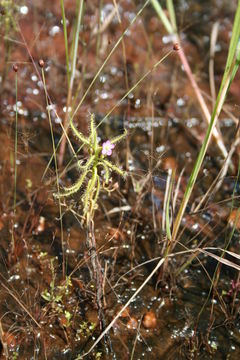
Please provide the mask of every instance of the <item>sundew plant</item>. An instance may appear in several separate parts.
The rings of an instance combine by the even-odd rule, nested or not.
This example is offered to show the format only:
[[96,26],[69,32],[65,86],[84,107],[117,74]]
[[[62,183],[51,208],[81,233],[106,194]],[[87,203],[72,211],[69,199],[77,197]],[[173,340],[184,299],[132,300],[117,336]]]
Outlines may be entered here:
[[84,191],[82,196],[83,210],[82,217],[84,223],[85,221],[87,225],[92,218],[93,220],[94,212],[97,207],[97,203],[100,191],[103,189],[110,191],[109,184],[112,170],[125,178],[126,174],[127,173],[115,165],[109,160],[106,158],[111,156],[116,144],[126,136],[127,132],[126,129],[123,134],[122,134],[104,142],[100,145],[98,140],[97,129],[95,122],[94,116],[92,113],[90,123],[90,135],[87,137],[77,130],[72,121],[69,123],[74,134],[77,138],[87,150],[89,155],[85,163],[81,160],[77,162],[77,166],[81,173],[80,177],[72,186],[63,188],[65,192],[53,195],[58,198],[63,197],[68,197],[76,193],[86,185],[85,191]]

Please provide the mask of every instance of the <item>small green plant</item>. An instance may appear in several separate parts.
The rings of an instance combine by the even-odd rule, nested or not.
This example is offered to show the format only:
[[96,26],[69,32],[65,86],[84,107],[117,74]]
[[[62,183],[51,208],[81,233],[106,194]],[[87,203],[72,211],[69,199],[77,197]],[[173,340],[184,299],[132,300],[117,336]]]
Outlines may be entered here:
[[[65,295],[69,293],[69,287],[73,286],[72,285],[71,280],[68,276],[65,282],[64,281],[64,285],[58,286],[56,286],[56,276],[54,266],[54,259],[51,259],[50,265],[51,269],[52,276],[52,280],[50,284],[50,290],[45,289],[42,293],[41,295],[44,300],[50,303],[51,303],[51,305],[54,310],[58,310],[58,312],[62,312],[61,303],[62,303],[63,295]],[[67,321],[68,319],[65,313]],[[69,320],[70,322],[70,317]]]
[[76,359],[75,357],[75,360],[83,360],[83,358],[79,353]]
[[56,278],[54,266],[54,259],[51,259],[50,264],[51,271],[52,275],[52,280],[50,283],[50,290],[45,289],[41,295],[43,299],[52,304],[53,308],[56,308],[56,306],[62,299],[62,295],[61,293],[59,294],[56,293],[56,289],[55,282]]
[[97,352],[95,355],[95,359],[98,360],[102,358],[102,353],[101,352]]
[[73,316],[69,311],[65,310],[64,313],[66,320],[65,327],[68,328],[71,324],[72,316]]
[[[126,129],[124,133],[110,140],[108,140],[101,145],[98,144],[97,129],[94,119],[94,115],[91,115],[90,130],[89,137],[85,137],[82,133],[78,131],[72,122],[69,122],[73,132],[77,138],[88,151],[89,157],[84,166],[82,161],[78,161],[77,166],[82,172],[80,177],[74,185],[64,188],[64,193],[55,193],[54,196],[58,198],[61,197],[67,197],[76,193],[83,187],[84,183],[87,183],[86,189],[82,197],[83,205],[83,220],[88,224],[90,219],[92,219],[94,212],[97,207],[98,198],[101,188],[109,191],[108,187],[110,178],[110,173],[113,171],[124,177],[125,176],[125,172],[105,158],[111,155],[116,143],[123,139],[127,133]],[[103,181],[102,181],[102,173],[104,172]]]
[[83,321],[80,325],[80,327],[77,331],[78,335],[80,335],[84,337],[90,337],[93,333],[96,327],[96,324],[92,322],[88,323],[90,322]]
[[[102,353],[100,352],[95,352],[97,353],[93,353],[93,355],[95,359],[96,360],[98,360],[102,358]],[[83,357],[79,354],[75,360],[83,360]]]
[[11,358],[13,360],[17,360],[19,356],[19,353],[15,351],[14,351]]

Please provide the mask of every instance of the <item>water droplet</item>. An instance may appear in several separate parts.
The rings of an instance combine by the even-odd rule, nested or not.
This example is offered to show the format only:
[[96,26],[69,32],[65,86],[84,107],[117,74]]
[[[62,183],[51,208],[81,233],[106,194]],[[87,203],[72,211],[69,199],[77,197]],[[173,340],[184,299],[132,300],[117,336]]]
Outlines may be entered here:
[[99,80],[100,80],[101,83],[105,83],[107,79],[107,76],[105,75],[101,75]]
[[221,45],[217,43],[215,46],[215,52],[220,52],[222,49]]
[[135,107],[136,109],[140,108],[141,104],[141,100],[140,99],[136,99],[135,103]]
[[60,27],[56,25],[52,27],[49,32],[49,35],[53,37],[60,32]]
[[197,223],[193,225],[192,228],[192,229],[196,231],[197,230],[199,229],[199,223],[198,225]]
[[20,275],[16,274],[14,275],[12,275],[8,280],[8,282],[13,282],[11,281],[19,280],[20,279]]
[[112,75],[116,75],[118,71],[117,67],[113,66],[112,66],[110,70],[110,72]]
[[[63,108],[63,112],[66,113],[67,109],[67,108],[65,105]],[[71,112],[72,108],[73,107],[68,107],[68,112]]]
[[168,44],[176,41],[173,40],[175,40],[175,36],[173,35],[166,35],[162,37],[162,40],[164,44]]
[[46,107],[46,108],[48,111],[55,110],[55,105],[53,104],[51,104]]
[[24,15],[28,14],[28,10],[29,11],[27,6],[21,6],[20,9],[20,13]]
[[177,101],[177,106],[182,107],[185,105],[185,100],[182,98],[178,98]]
[[58,124],[62,123],[62,119],[60,117],[56,117],[54,121],[57,125]]

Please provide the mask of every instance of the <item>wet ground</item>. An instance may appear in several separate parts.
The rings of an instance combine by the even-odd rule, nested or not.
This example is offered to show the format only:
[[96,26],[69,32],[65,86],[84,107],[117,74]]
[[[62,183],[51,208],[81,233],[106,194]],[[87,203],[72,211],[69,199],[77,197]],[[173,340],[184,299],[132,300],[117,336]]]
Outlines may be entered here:
[[[0,162],[0,256],[0,315],[1,359],[81,359],[101,333],[96,302],[96,286],[89,271],[89,255],[86,243],[87,234],[80,221],[81,209],[78,195],[63,201],[61,226],[58,203],[52,196],[57,187],[54,161],[47,167],[53,151],[44,90],[39,71],[38,61],[43,58],[48,93],[52,103],[50,110],[56,145],[61,137],[67,101],[67,78],[60,1],[16,1],[5,9],[1,8],[1,55]],[[113,110],[98,129],[102,141],[117,135],[127,128],[128,138],[117,145],[112,158],[129,173],[126,181],[114,174],[115,191],[110,194],[102,191],[94,220],[97,248],[104,278],[103,304],[106,323],[109,323],[152,271],[163,254],[167,236],[162,226],[163,206],[169,167],[176,167],[175,189],[171,201],[176,203],[175,216],[207,127],[196,99],[176,52],[172,51],[165,61],[161,64]],[[96,346],[86,359],[240,359],[239,295],[240,285],[237,260],[229,255],[228,260],[236,264],[219,264],[217,260],[198,252],[193,256],[192,249],[205,247],[224,248],[238,254],[240,246],[238,230],[240,224],[236,223],[239,192],[238,174],[239,148],[235,149],[229,170],[222,180],[220,187],[212,186],[223,164],[222,156],[213,141],[206,157],[183,221],[178,241],[166,266],[155,274],[114,324],[107,337]],[[84,134],[88,133],[90,114],[95,113],[97,124],[157,61],[172,49],[172,42],[150,4],[131,27],[103,69],[74,117],[75,124]],[[199,86],[211,109],[208,66],[211,28],[216,21],[220,23],[215,55],[214,71],[217,88],[224,70],[236,1],[177,1],[176,13],[184,49]],[[86,2],[80,36],[76,76],[73,93],[76,97],[75,108],[106,57],[142,5],[136,1],[118,1],[118,14],[113,1]],[[228,151],[236,137],[239,112],[239,75],[232,85],[219,125]],[[77,179],[78,173],[74,165],[66,174],[63,170],[72,158],[71,148],[67,144],[61,169],[60,186],[70,185]],[[69,37],[72,42],[76,1],[66,0],[65,6]],[[16,113],[15,76],[12,64],[18,64],[18,137],[17,160],[15,156]],[[14,193],[15,159],[17,168],[16,205],[14,209]],[[69,135],[73,149],[78,150],[79,144],[70,131]],[[197,213],[192,212],[209,189],[209,193]],[[86,154],[82,151],[78,157],[82,159]],[[107,21],[109,14],[113,14],[111,21]],[[221,251],[211,251],[218,256]]]

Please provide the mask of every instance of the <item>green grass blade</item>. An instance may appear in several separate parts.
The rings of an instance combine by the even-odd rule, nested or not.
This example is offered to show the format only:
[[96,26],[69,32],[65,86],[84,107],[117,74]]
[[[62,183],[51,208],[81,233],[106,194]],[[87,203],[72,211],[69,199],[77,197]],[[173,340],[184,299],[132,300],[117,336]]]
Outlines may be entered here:
[[69,86],[71,90],[73,87],[73,83],[75,78],[76,66],[77,55],[78,51],[79,37],[80,30],[83,12],[83,6],[84,2],[85,1],[81,0],[79,2],[78,0],[77,15],[77,20],[75,32],[74,37],[73,47],[72,52],[72,57],[71,68],[70,75],[71,73],[70,80],[70,84]]
[[167,0],[166,4],[168,11],[170,19],[173,29],[174,33],[177,34],[177,26],[175,12],[173,4],[173,1],[171,0]]
[[175,34],[174,33],[174,29],[172,25],[166,15],[158,1],[159,0],[151,0],[151,2],[156,12],[160,18],[167,32],[171,35]]
[[240,40],[237,45],[236,56],[236,60],[232,73],[230,84],[230,86],[232,82],[235,77],[237,71],[240,63]]
[[166,215],[166,231],[167,237],[169,241],[170,244],[172,240],[171,228],[170,213],[170,202],[172,194],[174,181],[175,177],[175,170],[171,170],[170,180],[170,184],[167,197]]
[[228,55],[223,78],[220,88],[219,92],[221,92],[223,86],[230,72],[232,72],[232,67],[236,54],[237,46],[239,41],[240,33],[240,2],[238,2],[238,5],[237,10],[235,16],[232,32],[232,35],[230,43]]
[[62,18],[63,25],[64,37],[65,50],[66,62],[67,72],[68,88],[70,84],[70,69],[69,65],[68,42],[67,30],[66,21],[64,5],[64,0],[61,0],[61,4]]

